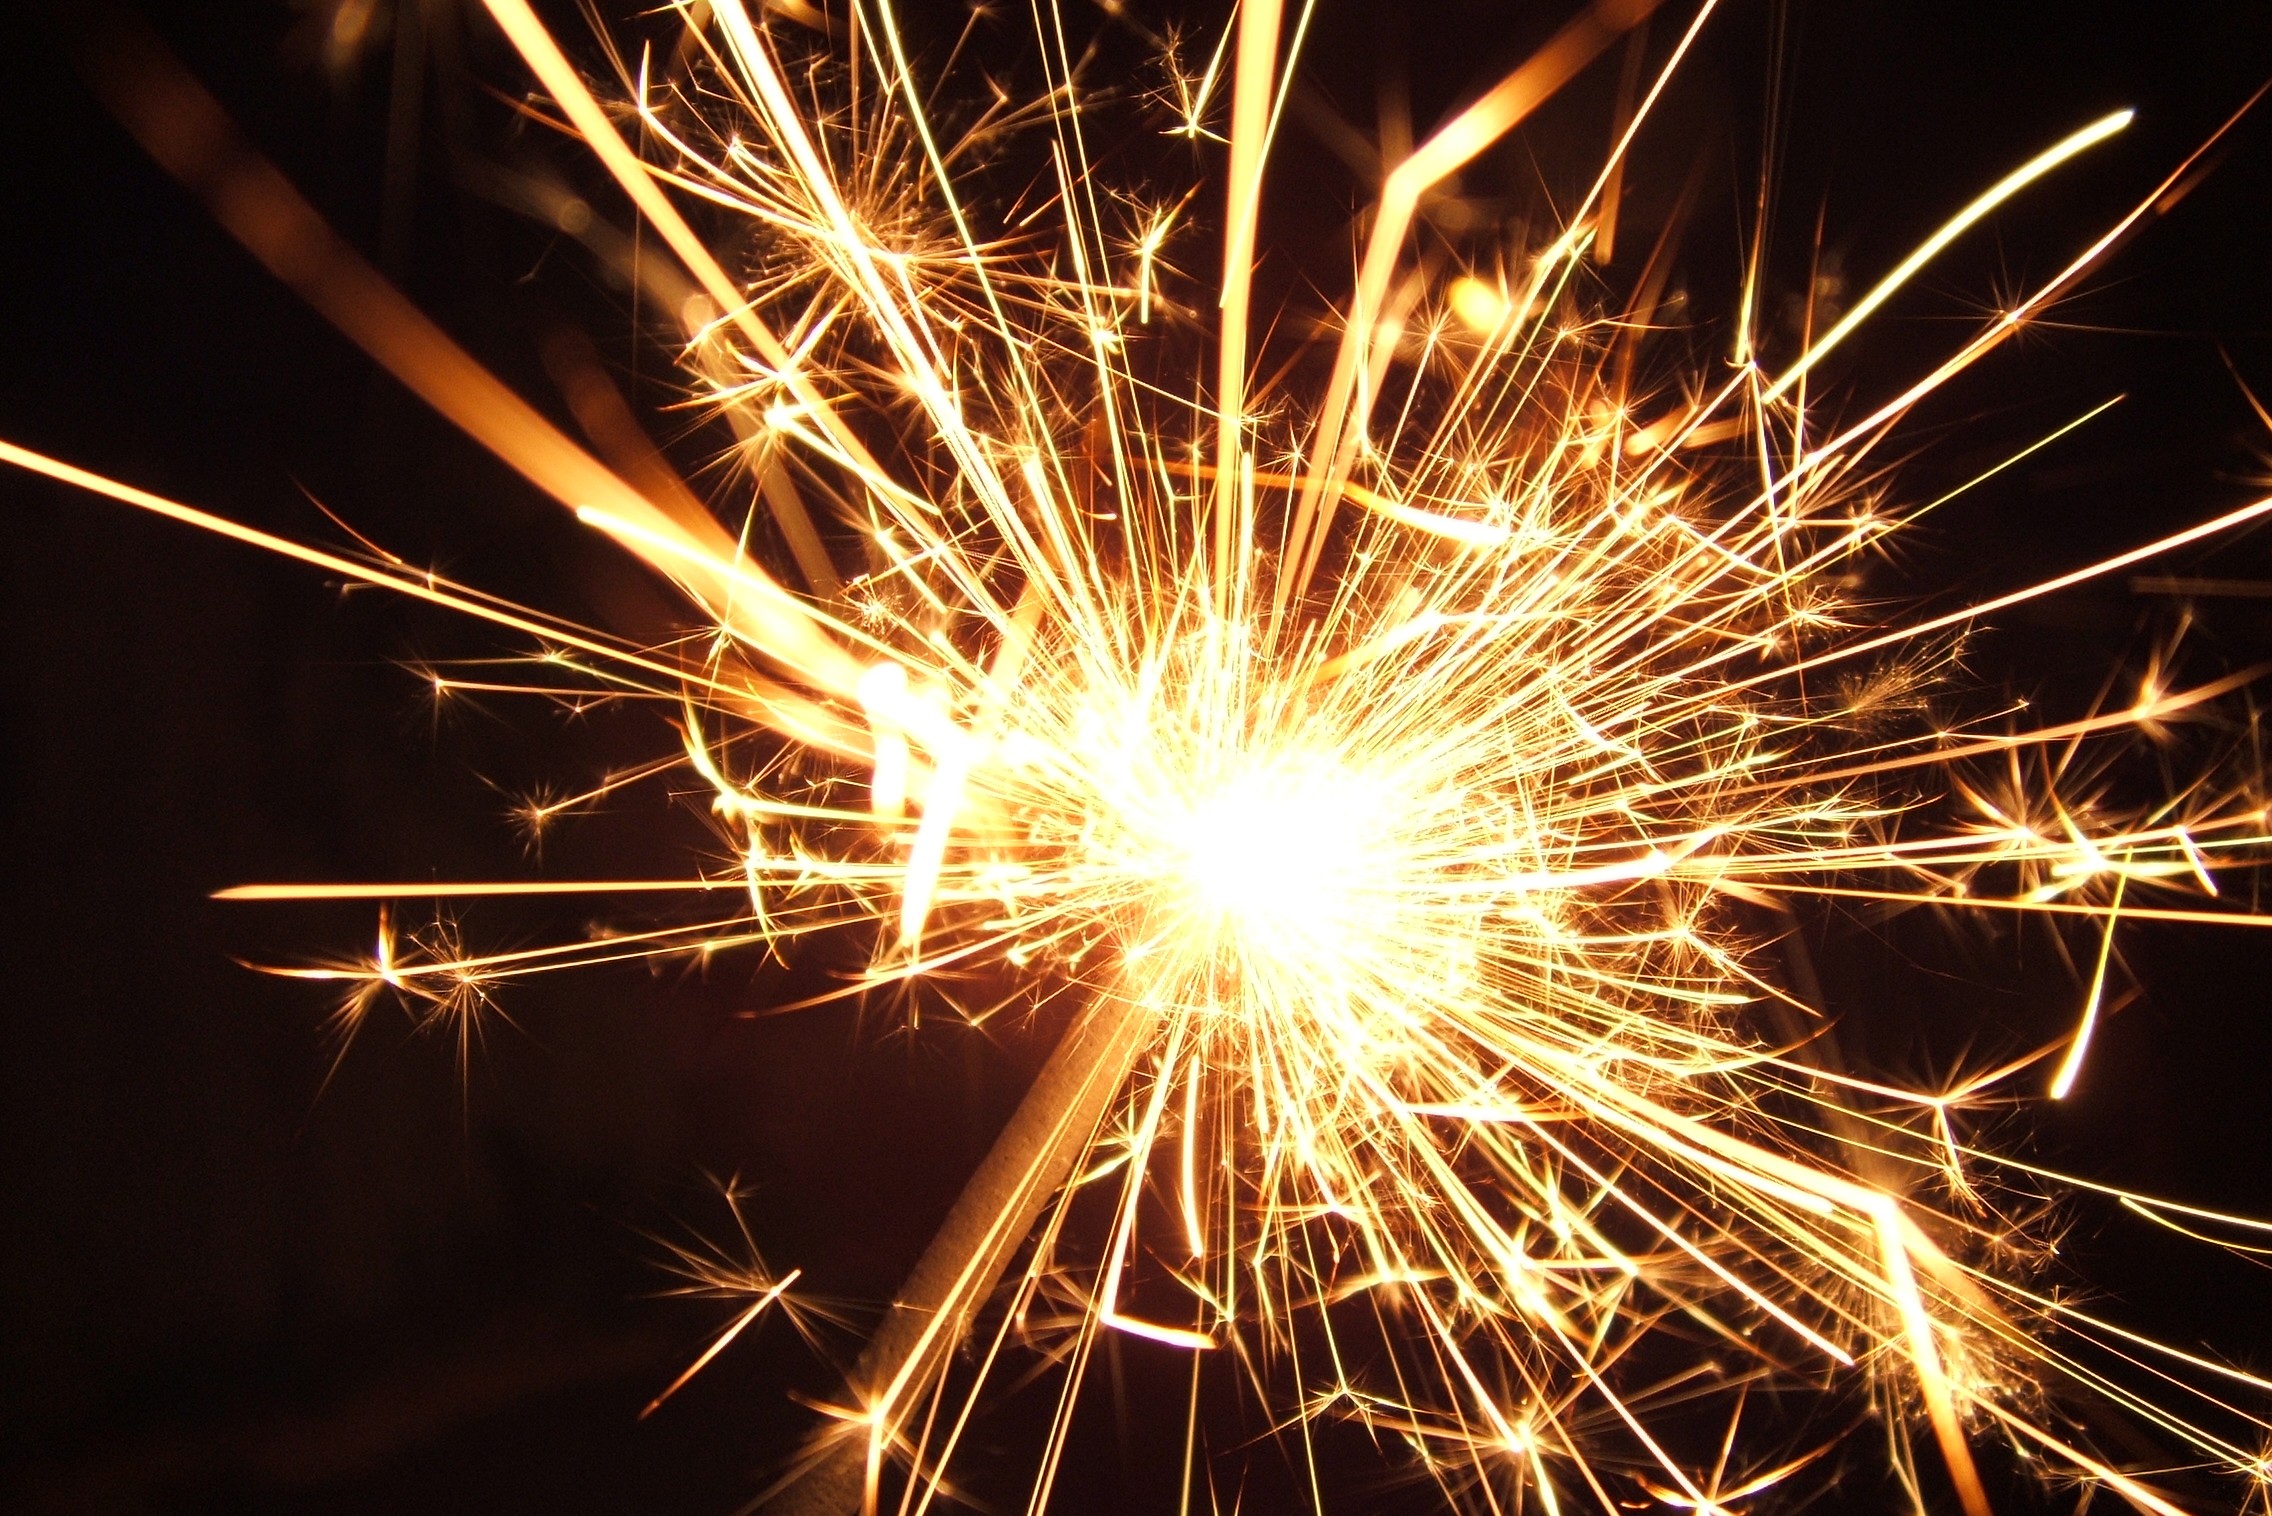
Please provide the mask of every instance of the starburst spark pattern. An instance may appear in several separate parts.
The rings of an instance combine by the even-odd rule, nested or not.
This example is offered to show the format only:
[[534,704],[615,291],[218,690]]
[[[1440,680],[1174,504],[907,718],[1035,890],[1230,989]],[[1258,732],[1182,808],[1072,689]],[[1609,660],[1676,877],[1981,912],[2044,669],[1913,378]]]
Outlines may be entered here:
[[[1649,0],[1601,0],[1388,173],[1329,363],[1267,361],[1250,310],[1261,179],[1309,14],[1250,0],[1213,43],[1170,45],[1169,129],[1224,159],[1220,188],[1111,184],[1065,17],[1040,12],[1044,88],[947,109],[907,54],[890,7],[680,6],[670,49],[615,53],[617,80],[595,88],[522,0],[486,0],[542,90],[528,111],[587,144],[676,264],[637,272],[681,322],[691,391],[732,430],[756,530],[731,531],[639,442],[610,392],[568,393],[604,464],[503,390],[345,249],[187,82],[152,65],[113,73],[115,108],[245,243],[418,393],[687,593],[702,623],[683,645],[637,649],[389,562],[289,544],[10,446],[9,461],[544,639],[532,673],[433,686],[671,703],[683,753],[608,786],[699,777],[733,843],[733,870],[635,880],[245,887],[238,898],[695,890],[735,902],[678,926],[478,956],[437,938],[348,969],[353,1017],[390,991],[462,1023],[507,980],[577,965],[872,933],[869,969],[832,999],[975,980],[1015,983],[1062,1046],[853,1372],[844,1404],[782,1487],[787,1507],[933,1509],[998,1369],[1024,1347],[1057,1361],[1064,1389],[1031,1489],[1046,1504],[1097,1343],[1120,1331],[1192,1354],[1194,1426],[1203,1375],[1244,1380],[1296,1430],[1343,1417],[1403,1443],[1453,1504],[1487,1510],[1731,1509],[1809,1463],[1738,1438],[1751,1395],[1805,1385],[1882,1413],[1895,1466],[1919,1500],[1989,1506],[1973,1445],[1990,1439],[2153,1512],[2180,1509],[2150,1479],[2093,1454],[2060,1406],[2108,1402],[2245,1487],[2262,1482],[2267,1382],[2086,1313],[2021,1268],[2035,1196],[2084,1183],[1970,1145],[1963,1112],[2013,1085],[2065,1095],[2085,1068],[2120,920],[2259,921],[2221,902],[2216,880],[2272,848],[2257,776],[2215,777],[2127,806],[2101,777],[2129,745],[2233,694],[2252,674],[2187,686],[2150,671],[2132,698],[2053,725],[1927,720],[1919,702],[1977,619],[2272,513],[2271,499],[1975,606],[1903,621],[1852,598],[1853,568],[1934,503],[1901,505],[1874,460],[1907,413],[2065,294],[2188,169],[1868,415],[1826,426],[1807,400],[1812,369],[1956,237],[2126,125],[2123,113],[2077,129],[1976,197],[1797,356],[1773,365],[1746,338],[1714,381],[1652,392],[1633,379],[1663,288],[1656,260],[1621,305],[1598,295],[1588,257],[1613,231],[1623,158],[1713,7],[1691,14],[1659,73],[1630,67],[1626,127],[1591,195],[1515,267],[1415,271],[1411,232],[1424,199],[1649,14]],[[1796,895],[2072,917],[2094,962],[2073,1036],[2033,1058],[1927,1091],[1839,1067],[1759,926]],[[2123,1194],[2135,1214],[2233,1247],[2261,1245],[2262,1224]],[[795,1271],[698,1283],[747,1301],[722,1343],[792,1292]],[[1698,1452],[1682,1438],[1700,1400],[1719,1403],[1727,1438]]]

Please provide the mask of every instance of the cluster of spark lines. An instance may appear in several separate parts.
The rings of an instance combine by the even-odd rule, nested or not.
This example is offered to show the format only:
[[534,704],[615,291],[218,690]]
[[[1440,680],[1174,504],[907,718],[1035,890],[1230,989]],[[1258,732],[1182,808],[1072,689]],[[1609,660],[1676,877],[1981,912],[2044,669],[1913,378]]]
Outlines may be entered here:
[[[1044,1506],[1102,1333],[1147,1337],[1192,1357],[1185,1507],[1213,1500],[1197,1413],[1202,1379],[1248,1382],[1297,1444],[1337,1417],[1404,1445],[1452,1503],[1480,1510],[1728,1509],[1766,1495],[1816,1455],[1741,1436],[1748,1395],[1809,1385],[1876,1411],[1912,1499],[1988,1509],[1973,1447],[1989,1441],[2160,1513],[2173,1499],[2089,1451],[2059,1408],[2079,1396],[2117,1405],[2196,1462],[2263,1486],[2267,1382],[2092,1316],[2028,1275],[2042,1195],[2091,1184],[1969,1146],[1965,1110],[2016,1085],[2062,1097],[2084,1073],[2119,921],[2255,919],[2219,900],[2217,879],[2272,850],[2263,795],[2248,772],[2122,807],[2103,778],[2120,752],[2240,687],[2164,679],[2053,726],[2016,707],[1934,721],[1922,699],[1980,618],[2272,512],[2272,499],[1985,603],[1904,621],[1850,598],[1861,562],[1937,502],[1900,505],[1873,456],[1909,412],[2076,284],[2162,193],[1861,418],[1824,426],[1807,400],[1814,365],[1959,235],[2123,127],[2124,114],[2076,130],[1976,198],[1799,354],[1772,365],[1749,344],[1752,268],[1729,362],[1688,384],[1642,389],[1665,249],[1621,302],[1603,296],[1594,251],[1614,230],[1623,157],[1714,7],[1685,18],[1668,62],[1636,74],[1611,163],[1547,243],[1452,277],[1412,256],[1426,198],[1646,17],[1653,0],[1600,0],[1388,174],[1326,360],[1283,362],[1249,314],[1264,169],[1310,14],[1249,0],[1215,38],[1184,39],[1159,107],[1217,177],[1185,187],[1109,183],[1064,17],[1036,11],[1047,88],[932,110],[966,61],[917,67],[887,6],[678,5],[674,47],[612,52],[617,78],[593,87],[522,0],[487,0],[537,81],[528,112],[593,149],[650,234],[639,279],[681,322],[689,394],[732,432],[737,496],[704,504],[597,399],[577,412],[604,463],[503,390],[343,249],[311,256],[305,203],[242,153],[215,208],[229,228],[420,394],[687,593],[700,624],[681,645],[637,649],[385,560],[299,547],[10,446],[9,460],[533,635],[544,678],[437,675],[437,687],[652,698],[680,723],[681,751],[609,785],[700,782],[731,845],[731,867],[688,879],[464,884],[456,893],[715,890],[735,906],[673,927],[484,955],[384,925],[377,960],[300,973],[347,983],[350,1020],[392,995],[462,1022],[506,979],[578,965],[869,932],[869,968],[828,998],[992,985],[1050,1024],[1115,1017],[1068,1173],[1026,1172],[1049,1196],[1005,1286],[972,1263],[929,1330],[949,1338],[853,1385],[836,1435],[864,1459],[866,1499],[918,1512],[949,1499],[958,1447],[1013,1352],[1056,1359],[1062,1395],[1030,1484]],[[1793,998],[1764,929],[1804,896],[2063,917],[2083,949],[2074,1033],[2033,1057],[1928,1091],[1863,1078],[1820,1046],[1824,1009]],[[121,111],[176,173],[198,183],[202,95],[144,76]],[[795,1275],[737,1274],[721,1254],[693,1272],[707,1293],[750,1292],[728,1338],[770,1308],[796,1310]],[[2137,1217],[2245,1249],[2263,1226],[2106,1189]],[[436,886],[277,886],[242,896],[442,894]],[[1727,1434],[1700,1456],[1672,1431],[1710,1401]],[[1005,196],[1006,142],[1041,166]]]

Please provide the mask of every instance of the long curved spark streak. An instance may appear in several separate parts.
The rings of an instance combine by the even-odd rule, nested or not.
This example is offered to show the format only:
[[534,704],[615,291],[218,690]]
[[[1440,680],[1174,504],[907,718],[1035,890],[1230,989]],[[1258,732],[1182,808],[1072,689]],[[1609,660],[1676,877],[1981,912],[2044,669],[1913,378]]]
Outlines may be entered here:
[[[801,32],[740,0],[673,6],[677,38],[595,89],[524,0],[484,1],[546,97],[525,110],[584,144],[675,265],[635,274],[678,324],[688,385],[728,424],[753,486],[732,532],[662,462],[602,375],[563,385],[595,455],[483,369],[340,239],[153,41],[130,38],[92,67],[116,114],[251,252],[392,374],[590,527],[685,591],[700,635],[657,649],[574,627],[403,565],[294,543],[2,441],[0,461],[537,639],[544,679],[434,677],[433,689],[662,701],[678,725],[673,754],[606,782],[690,785],[715,812],[720,852],[698,871],[626,869],[624,878],[246,884],[219,898],[268,901],[732,894],[709,918],[489,953],[381,918],[367,959],[271,970],[347,988],[346,1026],[387,995],[461,1025],[502,981],[597,963],[696,957],[859,930],[875,944],[866,968],[798,1007],[891,991],[912,1007],[975,981],[1060,1030],[1057,1048],[774,1492],[780,1512],[928,1511],[987,1480],[969,1433],[1022,1352],[1060,1376],[1026,1504],[1047,1506],[1105,1333],[1192,1355],[1183,1502],[1195,1510],[1216,1386],[1259,1394],[1305,1451],[1338,1419],[1399,1442],[1457,1507],[1728,1510],[1796,1480],[1821,1453],[1748,1452],[1754,1388],[1806,1385],[1882,1416],[1903,1485],[1987,1512],[1986,1432],[2149,1511],[2176,1498],[2089,1447],[2065,1405],[2112,1406],[2259,1497],[2272,1486],[2265,1380],[2074,1308],[2026,1266],[2042,1190],[2100,1193],[2144,1223],[2250,1253],[2267,1225],[2051,1172],[1973,1144],[1962,1119],[2055,1052],[2054,1097],[2086,1078],[2129,921],[2272,925],[2221,894],[2218,878],[2272,861],[2272,821],[2244,743],[2146,802],[2120,800],[2123,753],[2226,708],[2261,669],[2184,684],[2157,659],[2131,701],[2013,727],[2019,708],[1935,722],[1921,702],[1981,618],[2233,531],[2272,512],[2271,497],[1953,611],[1886,618],[1850,588],[1890,533],[2089,423],[2108,400],[1921,507],[1891,506],[1868,460],[1916,404],[1984,360],[2181,188],[2198,152],[2079,257],[1858,423],[1814,426],[1809,376],[1958,238],[2129,122],[2122,111],[2068,135],[1964,204],[1841,319],[1770,369],[1744,316],[1733,372],[1670,403],[1632,381],[1664,288],[1657,256],[1628,307],[1591,292],[1588,241],[1614,219],[1629,155],[1714,7],[1697,5],[1646,89],[1632,43],[1611,159],[1565,225],[1500,285],[1412,270],[1426,201],[1658,8],[1657,0],[1598,0],[1387,173],[1330,356],[1280,352],[1255,307],[1265,170],[1312,8],[1245,0],[1198,78],[1173,76],[1171,136],[1224,146],[1223,191],[1108,182],[1096,159],[1108,111],[1055,9],[1034,12],[1044,89],[938,112],[888,3],[846,0],[840,31]],[[2086,934],[2093,966],[2073,1029],[2045,1049],[1925,1092],[1843,1067],[1752,914],[1792,897],[2031,914]],[[757,1273],[726,1331],[656,1405],[768,1311],[796,1315],[798,1273]],[[1221,254],[1212,287],[1176,272],[1184,245]],[[1737,304],[1757,308],[1761,252]]]
[[1834,327],[1810,344],[1803,356],[1762,392],[1761,402],[1771,403],[1787,395],[1828,353],[1865,324],[1878,309],[1964,233],[2017,193],[2055,168],[2126,128],[2135,116],[2133,111],[2122,109],[2075,132],[2000,180],[1934,233],[1852,307]]

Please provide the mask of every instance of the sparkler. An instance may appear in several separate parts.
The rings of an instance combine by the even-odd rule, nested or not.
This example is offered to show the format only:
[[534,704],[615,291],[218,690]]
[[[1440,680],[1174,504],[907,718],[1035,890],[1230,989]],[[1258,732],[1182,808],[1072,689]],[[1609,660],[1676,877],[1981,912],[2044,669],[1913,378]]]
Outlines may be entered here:
[[[2024,1231],[2007,1196],[2084,1183],[1972,1145],[1963,1113],[1994,1090],[2032,1084],[2058,1099],[2084,1077],[2120,921],[2266,922],[2222,902],[2216,880],[2272,849],[2255,774],[2124,807],[2089,781],[2098,755],[2232,695],[2255,671],[2192,687],[2150,676],[2134,699],[2051,725],[1930,724],[1904,707],[1978,619],[2272,514],[2272,498],[1946,615],[1888,622],[1840,593],[1841,575],[1927,509],[1888,503],[1872,460],[1905,415],[2067,293],[2194,165],[1859,421],[1825,424],[1808,398],[1816,366],[1951,242],[2127,125],[2127,112],[2080,126],[1977,195],[1796,356],[1773,363],[1743,334],[1725,376],[1666,397],[1631,379],[1664,287],[1656,258],[1622,307],[1589,294],[1588,256],[1614,234],[1625,156],[1714,7],[1690,13],[1653,76],[1637,66],[1610,163],[1554,236],[1504,272],[1427,273],[1410,245],[1425,200],[1655,10],[1654,0],[1599,0],[1388,173],[1328,364],[1271,371],[1252,311],[1261,185],[1308,12],[1250,0],[1170,92],[1194,141],[1223,132],[1221,196],[1108,185],[1061,16],[1040,14],[1047,88],[947,130],[887,4],[772,21],[736,0],[680,7],[675,53],[623,56],[621,91],[594,89],[523,0],[485,0],[542,91],[531,111],[588,146],[671,260],[637,274],[679,320],[692,389],[731,426],[776,562],[696,499],[595,391],[578,410],[603,462],[482,370],[334,236],[174,65],[129,49],[104,65],[113,109],[253,253],[437,409],[689,596],[700,635],[640,648],[384,560],[287,542],[3,442],[13,464],[539,638],[554,677],[673,706],[682,751],[644,777],[700,780],[732,842],[730,870],[644,879],[243,887],[237,899],[689,891],[732,903],[680,926],[485,955],[382,933],[371,962],[292,972],[344,986],[351,1020],[391,993],[452,1015],[517,975],[867,931],[875,951],[841,999],[983,975],[1017,981],[1059,1048],[939,1232],[777,1495],[781,1510],[934,1509],[999,1368],[1023,1347],[1060,1363],[1062,1398],[1031,1483],[1045,1505],[1096,1348],[1117,1332],[1190,1354],[1194,1426],[1202,1381],[1246,1381],[1296,1432],[1342,1417],[1402,1443],[1453,1503],[1482,1510],[1731,1509],[1809,1461],[1739,1451],[1746,1397],[1779,1384],[1867,1397],[1916,1501],[1989,1508],[1973,1446],[1992,1439],[2151,1512],[2180,1509],[2147,1475],[2092,1452],[2060,1407],[2105,1402],[2261,1492],[2270,1382],[2102,1320],[2005,1264]],[[1840,1068],[1747,922],[1797,896],[2073,917],[2095,964],[2072,1036],[2034,1057],[1929,1091]],[[2260,1250],[2266,1225],[2109,1190],[2143,1220]],[[1020,132],[1044,165],[1013,215],[971,162]],[[1683,1452],[1670,1413],[1708,1399],[1727,1407],[1718,1455]],[[729,1335],[796,1300],[793,1276],[758,1273]],[[1196,295],[1171,265],[1205,255],[1200,205],[1212,204],[1222,272]]]

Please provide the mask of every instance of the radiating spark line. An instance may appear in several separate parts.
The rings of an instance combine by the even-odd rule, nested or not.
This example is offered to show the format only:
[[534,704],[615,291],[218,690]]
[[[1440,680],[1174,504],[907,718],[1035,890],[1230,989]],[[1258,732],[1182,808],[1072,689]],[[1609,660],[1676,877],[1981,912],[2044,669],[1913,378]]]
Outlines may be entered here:
[[2011,173],[1974,200],[1924,242],[1848,311],[1841,321],[1809,345],[1805,354],[1761,394],[1762,404],[1779,400],[1847,337],[1864,324],[1888,300],[1968,230],[2030,184],[2076,156],[2128,127],[2135,113],[2126,109],[2110,114],[2073,133]]
[[[2008,899],[1961,893],[1935,894],[1749,880],[1745,887],[1772,892],[1877,901],[1892,904],[1927,905],[1940,908],[2003,910],[2050,915],[2068,915],[2104,920],[2115,914],[2111,906],[2054,900]],[[2272,926],[2272,918],[2241,911],[2190,910],[2132,906],[2124,907],[2120,914],[2130,919],[2187,924],[2250,927]]]
[[[378,586],[551,642],[571,647],[672,681],[701,680],[685,668],[655,660],[556,623],[517,613],[449,585],[437,577],[391,572],[252,528],[0,439],[0,461],[77,488],[364,583]],[[721,685],[715,693],[729,693]]]
[[779,1300],[801,1275],[802,1270],[792,1269],[750,1303],[700,1355],[638,1413],[638,1419],[645,1420],[669,1400],[740,1336],[743,1331]]
[[2129,882],[2129,874],[2118,871],[2113,896],[2106,909],[2100,945],[2081,1020],[2049,1088],[2052,1099],[2064,1099],[2073,1089],[2098,1021],[2117,927],[2121,918],[2124,892]]
[[254,901],[324,900],[629,893],[739,890],[746,887],[743,879],[678,879],[640,880],[526,881],[439,881],[380,883],[271,883],[234,886],[211,892],[215,900]]

